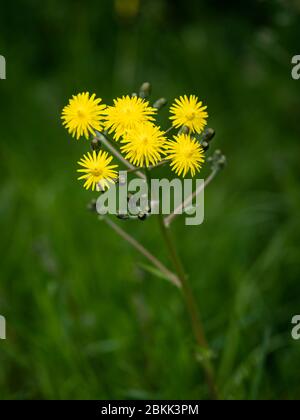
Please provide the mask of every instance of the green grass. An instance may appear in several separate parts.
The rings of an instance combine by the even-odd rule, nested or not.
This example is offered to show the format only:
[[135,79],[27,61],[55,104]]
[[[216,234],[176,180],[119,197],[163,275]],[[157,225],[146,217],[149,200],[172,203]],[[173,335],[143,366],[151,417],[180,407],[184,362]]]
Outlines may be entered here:
[[[274,7],[258,22],[232,10],[220,13],[206,5],[201,14],[196,2],[191,1],[182,20],[172,1],[147,2],[140,16],[131,23],[120,22],[113,14],[110,1],[99,6],[97,1],[90,9],[68,9],[68,2],[46,2],[46,7],[35,8],[30,2],[23,18],[2,15],[3,38],[0,45],[9,65],[7,81],[0,81],[1,161],[0,215],[1,229],[0,313],[7,318],[7,341],[0,341],[0,399],[122,398],[195,399],[208,397],[201,368],[195,359],[195,346],[180,293],[166,282],[141,271],[136,263],[143,260],[85,208],[93,194],[84,191],[76,180],[76,161],[89,146],[85,141],[74,142],[60,125],[60,110],[71,94],[87,89],[97,92],[108,103],[113,96],[133,91],[144,79],[153,82],[153,97],[166,96],[171,99],[182,93],[198,93],[209,106],[210,124],[218,132],[213,145],[227,154],[228,166],[208,188],[205,198],[205,223],[199,227],[186,227],[181,220],[174,225],[179,251],[185,263],[215,357],[218,382],[224,398],[259,399],[297,399],[300,392],[297,367],[300,355],[300,343],[292,341],[290,334],[292,316],[299,313],[299,240],[300,228],[298,86],[290,77],[290,55],[296,54],[293,33],[300,16],[294,9]],[[144,223],[129,223],[124,226],[169,264],[155,220]],[[289,26],[281,26],[276,19],[279,12],[292,17]],[[9,17],[17,32],[12,34],[4,20]],[[27,39],[21,37],[21,30],[28,30]],[[167,111],[163,112],[162,120],[166,125]],[[269,31],[268,45],[263,35]]]

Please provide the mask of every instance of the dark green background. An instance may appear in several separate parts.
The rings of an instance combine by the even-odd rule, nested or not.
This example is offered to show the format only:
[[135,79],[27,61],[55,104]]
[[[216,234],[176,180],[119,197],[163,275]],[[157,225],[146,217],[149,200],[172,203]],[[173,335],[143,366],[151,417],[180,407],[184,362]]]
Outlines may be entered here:
[[[300,1],[252,1],[142,0],[137,16],[128,17],[115,11],[114,1],[19,1],[2,4],[0,18],[0,53],[7,59],[7,80],[0,80],[0,121],[1,187],[0,192],[1,248],[0,313],[7,318],[7,341],[0,341],[0,399],[157,398],[207,398],[202,372],[194,357],[194,343],[180,293],[169,284],[138,269],[136,262],[143,260],[93,215],[86,211],[86,204],[94,195],[84,190],[76,180],[76,161],[88,148],[87,141],[74,141],[61,126],[59,114],[71,95],[83,91],[95,92],[108,104],[115,96],[133,92],[144,79],[153,82],[153,99],[192,93],[199,95],[209,107],[209,124],[218,131],[213,147],[221,148],[228,158],[228,165],[206,192],[206,219],[203,226],[192,228],[176,221],[175,235],[200,307],[210,343],[215,352],[218,382],[224,398],[269,399],[291,399],[300,397],[299,373],[300,343],[291,339],[291,318],[300,312],[299,259],[300,213],[299,170],[300,83],[291,79],[291,57],[299,52]],[[123,225],[168,263],[155,221]],[[168,112],[161,114],[166,128]]]

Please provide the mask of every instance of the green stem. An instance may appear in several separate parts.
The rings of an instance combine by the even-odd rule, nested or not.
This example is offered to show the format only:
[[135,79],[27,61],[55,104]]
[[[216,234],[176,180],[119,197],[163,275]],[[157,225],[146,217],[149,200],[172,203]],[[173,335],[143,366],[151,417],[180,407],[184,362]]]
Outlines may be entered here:
[[179,288],[182,286],[179,280],[176,275],[169,270],[152,254],[140,243],[134,238],[126,232],[119,226],[107,217],[104,218],[100,218],[121,237],[126,241],[134,248],[139,252],[147,259],[151,262],[154,267],[155,267],[174,285]]
[[145,179],[145,175],[137,168],[134,166],[124,158],[120,152],[113,146],[105,136],[103,133],[97,132],[96,133],[96,138],[99,139],[104,146],[122,163],[126,166],[126,168],[130,170],[134,170],[141,179]]
[[[186,305],[197,344],[199,345],[200,349],[205,350],[209,357],[203,357],[203,366],[207,383],[211,397],[214,400],[219,399],[214,377],[214,372],[209,358],[210,350],[205,334],[195,298],[181,261],[176,249],[170,230],[166,227],[163,215],[159,215],[159,223],[161,232],[172,262],[179,281],[181,285],[181,289],[183,293]],[[148,185],[151,185],[151,175],[147,167],[145,168],[145,174]]]
[[[197,344],[203,349],[210,353],[210,349],[207,341],[202,323],[194,296],[180,258],[177,252],[170,230],[166,227],[162,216],[160,214],[159,219],[160,229],[176,272],[181,284],[184,297]],[[209,359],[203,361],[204,370],[207,383],[212,399],[216,400],[219,399],[214,377],[214,372]]]
[[165,132],[167,134],[169,134],[174,128],[174,126],[172,126],[168,128]]

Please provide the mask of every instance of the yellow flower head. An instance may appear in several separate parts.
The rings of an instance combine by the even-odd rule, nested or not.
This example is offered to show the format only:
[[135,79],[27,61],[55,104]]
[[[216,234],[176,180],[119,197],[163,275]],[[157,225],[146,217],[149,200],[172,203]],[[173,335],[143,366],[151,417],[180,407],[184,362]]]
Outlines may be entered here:
[[197,96],[191,95],[189,98],[185,95],[183,98],[181,95],[180,99],[176,99],[174,104],[170,109],[171,114],[175,114],[170,118],[174,127],[177,128],[184,126],[188,127],[193,133],[201,133],[206,125],[207,121],[208,113],[206,112],[207,106],[202,106],[202,102],[198,100]]
[[90,97],[89,92],[74,95],[69,101],[69,104],[63,108],[62,115],[63,125],[67,128],[70,134],[78,139],[84,135],[88,139],[90,133],[95,134],[95,130],[101,130],[102,126],[103,111],[106,107],[104,104],[100,105],[102,99],[96,99],[96,95],[94,94]]
[[168,141],[165,147],[166,147],[167,158],[171,160],[170,164],[173,170],[180,176],[181,174],[185,177],[189,170],[193,178],[197,172],[199,172],[205,160],[204,150],[197,140],[186,134],[181,134],[174,137],[175,141]]
[[164,153],[164,146],[166,139],[164,132],[161,131],[160,128],[149,122],[141,124],[127,132],[121,142],[125,144],[121,148],[121,150],[127,159],[133,164],[140,167],[146,166],[155,165],[161,160],[161,154]]
[[91,155],[89,151],[86,156],[85,154],[82,158],[78,163],[82,168],[78,169],[77,172],[85,173],[77,179],[81,180],[85,180],[84,187],[88,189],[92,188],[93,192],[96,188],[97,191],[104,190],[109,187],[111,183],[115,182],[118,175],[115,169],[119,166],[115,165],[109,165],[112,160],[112,156],[109,156],[107,152],[101,151],[97,154],[94,150]]
[[109,133],[115,132],[114,138],[118,141],[121,136],[125,135],[128,130],[136,128],[139,124],[154,120],[153,115],[156,111],[154,108],[150,107],[148,102],[140,98],[136,97],[131,97],[127,95],[120,98],[114,100],[114,106],[109,106],[105,112],[106,118],[105,125],[105,129],[109,131]]

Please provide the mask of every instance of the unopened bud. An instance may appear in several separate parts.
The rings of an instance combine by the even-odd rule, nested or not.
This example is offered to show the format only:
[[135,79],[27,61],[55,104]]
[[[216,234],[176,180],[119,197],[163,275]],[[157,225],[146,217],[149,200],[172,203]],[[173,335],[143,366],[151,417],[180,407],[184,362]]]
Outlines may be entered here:
[[217,171],[222,169],[226,166],[227,160],[225,155],[223,154],[222,154],[221,150],[216,150],[213,156],[207,160],[211,163],[212,170],[217,170]]
[[226,166],[227,160],[225,155],[222,155],[218,161],[218,164],[220,168],[224,168]]
[[204,132],[202,138],[203,142],[208,142],[212,141],[215,136],[216,133],[214,129],[210,128],[207,128]]
[[150,96],[151,92],[151,84],[149,82],[144,82],[140,88],[139,96],[144,99]]
[[202,143],[202,147],[204,151],[207,151],[210,147],[209,143],[205,141],[203,142]]
[[216,156],[214,157],[218,157],[222,156],[222,154],[221,150],[217,149],[214,154]]
[[187,136],[190,132],[190,131],[189,127],[185,126],[184,126],[179,130],[179,134],[187,134]]
[[157,100],[153,105],[153,107],[157,109],[157,110],[161,110],[164,106],[166,106],[168,102],[166,98],[161,98]]
[[94,149],[97,153],[101,148],[101,142],[99,138],[93,138],[93,140],[91,142],[91,147],[93,151]]

